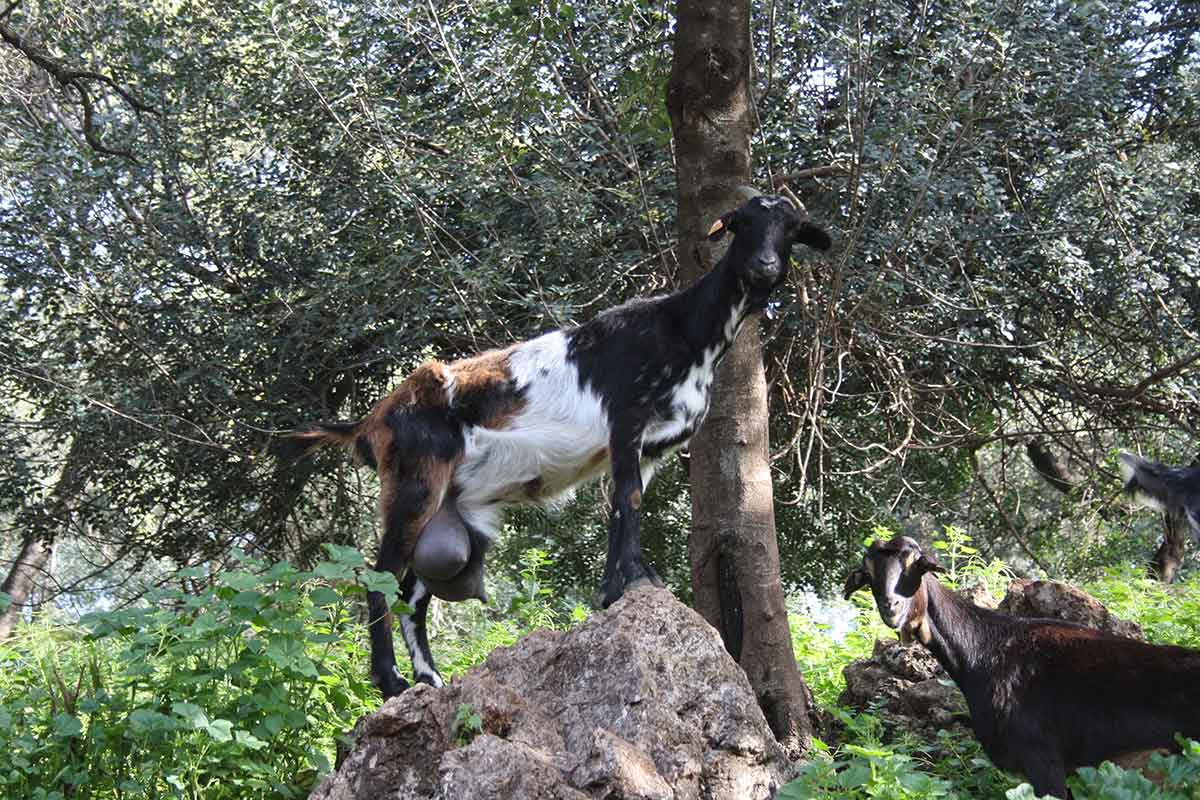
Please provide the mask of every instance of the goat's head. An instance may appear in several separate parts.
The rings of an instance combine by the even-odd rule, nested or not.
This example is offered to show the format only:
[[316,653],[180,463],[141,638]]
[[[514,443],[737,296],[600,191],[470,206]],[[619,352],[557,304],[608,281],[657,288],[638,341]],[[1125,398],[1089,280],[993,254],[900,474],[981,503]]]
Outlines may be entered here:
[[927,606],[927,592],[923,583],[924,574],[944,571],[931,555],[923,553],[918,543],[909,537],[898,536],[887,542],[874,541],[863,556],[862,565],[851,572],[845,580],[844,595],[847,599],[852,593],[865,586],[870,586],[879,612],[885,624],[898,631],[902,642],[908,644],[915,638],[927,643],[929,636],[926,616]]
[[830,237],[823,229],[809,221],[803,208],[797,200],[779,196],[764,196],[747,187],[738,189],[740,196],[751,198],[740,207],[723,215],[712,226],[708,234],[709,241],[719,240],[728,232],[735,234],[728,256],[747,288],[756,293],[768,293],[785,279],[793,244],[802,243],[824,251],[831,246]]

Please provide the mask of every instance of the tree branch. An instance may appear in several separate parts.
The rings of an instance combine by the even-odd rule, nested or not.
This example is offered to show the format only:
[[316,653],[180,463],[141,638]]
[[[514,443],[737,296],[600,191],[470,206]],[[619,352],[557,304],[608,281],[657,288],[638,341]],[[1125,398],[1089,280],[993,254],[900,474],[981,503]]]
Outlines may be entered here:
[[138,115],[143,112],[159,115],[158,110],[143,102],[109,76],[95,72],[70,68],[3,23],[19,4],[20,0],[12,0],[0,15],[0,38],[20,52],[33,64],[46,72],[63,90],[72,89],[79,95],[83,118],[83,136],[95,152],[124,157],[136,163],[136,159],[128,149],[116,149],[106,146],[101,139],[95,125],[93,100],[88,88],[88,84],[99,84],[110,89],[123,99]]

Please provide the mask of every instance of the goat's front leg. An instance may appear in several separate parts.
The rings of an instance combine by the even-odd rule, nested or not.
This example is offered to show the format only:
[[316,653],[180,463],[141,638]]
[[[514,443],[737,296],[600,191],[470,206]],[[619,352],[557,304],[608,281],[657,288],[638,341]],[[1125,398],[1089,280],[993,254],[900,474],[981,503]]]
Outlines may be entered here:
[[628,432],[619,438],[615,431],[611,444],[613,480],[612,506],[605,571],[601,586],[601,603],[607,608],[622,596],[625,590],[637,582],[646,581],[662,587],[662,581],[652,568],[645,564],[642,554],[640,536],[640,508],[643,488],[640,459],[640,433]]
[[1015,742],[1021,754],[1019,758],[1019,770],[1025,774],[1038,797],[1051,796],[1065,800],[1069,800],[1070,796],[1066,784],[1066,768],[1057,746],[1039,736],[1027,740],[1022,737]]

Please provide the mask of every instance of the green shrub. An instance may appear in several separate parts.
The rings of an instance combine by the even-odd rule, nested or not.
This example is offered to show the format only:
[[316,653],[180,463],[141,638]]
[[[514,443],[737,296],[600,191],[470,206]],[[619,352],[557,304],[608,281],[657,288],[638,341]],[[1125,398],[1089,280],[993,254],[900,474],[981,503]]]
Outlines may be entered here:
[[[378,692],[367,678],[366,636],[360,615],[367,589],[396,596],[396,579],[368,570],[356,548],[326,546],[330,558],[308,571],[243,558],[239,569],[210,575],[201,570],[184,571],[179,577],[209,584],[197,594],[169,588],[154,595],[147,606],[90,614],[72,626],[45,622],[27,625],[0,647],[0,798],[277,798],[304,797],[330,768],[338,739],[360,715],[378,708]],[[499,612],[471,603],[432,606],[438,618],[430,640],[445,675],[454,675],[481,661],[494,647],[511,643],[534,627],[566,624],[587,616],[582,608],[555,609],[542,577],[548,559],[543,551],[524,552],[518,582],[496,588]],[[468,714],[461,734],[471,733]]]
[[13,797],[236,798],[305,796],[318,776],[329,770],[336,739],[357,716],[378,704],[375,689],[366,679],[366,657],[353,616],[366,585],[395,592],[395,579],[364,570],[360,554],[351,548],[330,548],[332,559],[306,573],[282,563],[268,567],[247,558],[242,569],[207,576],[197,569],[183,576],[211,580],[210,588],[196,595],[173,589],[158,592],[151,606],[90,614],[74,626],[29,625],[0,651],[0,794]]
[[1142,627],[1147,639],[1152,642],[1200,648],[1200,575],[1193,574],[1187,581],[1166,585],[1147,577],[1143,571],[1131,566],[1121,568],[1109,568],[1104,577],[1082,587],[1103,603],[1113,614],[1137,622]]

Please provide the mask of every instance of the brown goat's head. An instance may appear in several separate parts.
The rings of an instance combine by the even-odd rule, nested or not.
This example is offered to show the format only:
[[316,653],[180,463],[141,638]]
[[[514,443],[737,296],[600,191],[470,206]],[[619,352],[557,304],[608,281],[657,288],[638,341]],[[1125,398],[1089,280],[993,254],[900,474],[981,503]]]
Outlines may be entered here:
[[863,556],[862,565],[851,572],[845,580],[844,596],[848,599],[852,593],[865,586],[870,586],[879,612],[885,624],[898,631],[902,642],[907,645],[915,638],[926,644],[930,638],[926,619],[927,593],[923,583],[924,574],[943,571],[935,558],[922,552],[919,544],[909,537],[898,536],[887,542],[874,541]]

